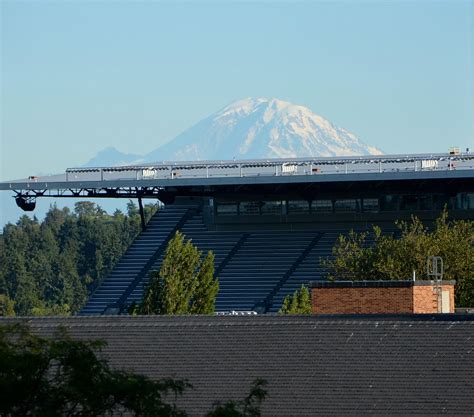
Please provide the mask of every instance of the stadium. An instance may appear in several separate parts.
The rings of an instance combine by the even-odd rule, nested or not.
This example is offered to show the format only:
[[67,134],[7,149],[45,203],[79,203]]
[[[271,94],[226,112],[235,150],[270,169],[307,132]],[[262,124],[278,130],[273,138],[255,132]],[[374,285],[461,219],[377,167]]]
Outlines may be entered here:
[[[108,198],[138,199],[143,229],[107,277],[94,290],[82,310],[74,317],[1,317],[2,326],[24,324],[36,335],[52,339],[65,330],[74,341],[103,340],[106,344],[99,357],[107,360],[113,369],[133,371],[154,381],[170,378],[183,378],[193,386],[173,401],[190,416],[202,416],[217,403],[244,398],[250,385],[258,378],[268,382],[268,397],[254,415],[272,416],[437,415],[472,416],[473,315],[454,310],[454,281],[444,281],[438,293],[435,281],[411,281],[410,277],[401,277],[404,281],[329,282],[321,260],[330,256],[339,235],[347,235],[351,230],[368,231],[376,224],[387,234],[399,234],[394,222],[416,215],[429,227],[446,207],[451,218],[474,220],[474,154],[453,152],[441,154],[219,161],[167,162],[143,165],[67,169],[65,174],[0,183],[0,190],[12,192],[20,209],[34,211],[37,198]],[[215,255],[215,275],[220,280],[216,303],[217,315],[129,315],[129,305],[140,301],[151,272],[159,269],[168,243],[179,229],[202,251],[212,250]],[[275,315],[285,297],[303,285],[312,288],[313,315]],[[159,200],[161,207],[146,224],[143,199]],[[448,310],[439,309],[439,295],[446,292],[451,300]]]
[[[27,179],[0,183],[0,189],[13,192],[19,207],[27,211],[34,210],[36,198],[137,198],[142,216],[142,231],[105,280],[97,287],[80,313],[84,315],[123,314],[133,302],[140,302],[151,272],[159,269],[168,242],[179,229],[202,251],[212,250],[215,255],[215,273],[219,280],[220,288],[216,303],[216,312],[241,312],[274,313],[278,311],[285,296],[311,281],[326,280],[321,260],[330,256],[337,238],[352,231],[369,230],[372,224],[380,226],[384,233],[396,233],[395,221],[409,219],[414,214],[429,226],[446,206],[452,219],[474,219],[474,154],[454,151],[446,154],[430,154],[319,158],[177,162],[164,162],[142,165],[67,169],[64,174],[45,177],[32,176]],[[146,225],[143,214],[143,199],[158,199],[163,205]]]

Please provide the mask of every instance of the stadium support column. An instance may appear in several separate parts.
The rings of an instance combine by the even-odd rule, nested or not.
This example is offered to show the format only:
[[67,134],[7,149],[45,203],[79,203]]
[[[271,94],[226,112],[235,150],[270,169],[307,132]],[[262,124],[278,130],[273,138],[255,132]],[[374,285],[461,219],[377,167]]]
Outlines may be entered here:
[[146,226],[145,221],[144,211],[142,201],[142,199],[139,195],[138,199],[139,209],[141,221],[142,230],[145,230]]

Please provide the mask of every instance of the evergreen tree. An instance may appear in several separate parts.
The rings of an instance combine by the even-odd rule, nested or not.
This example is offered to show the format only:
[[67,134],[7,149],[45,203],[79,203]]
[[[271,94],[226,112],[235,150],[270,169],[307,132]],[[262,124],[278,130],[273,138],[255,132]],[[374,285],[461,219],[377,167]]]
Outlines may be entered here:
[[[132,203],[128,204],[133,217],[119,213],[109,216],[101,208],[90,202],[78,202],[73,213],[66,208],[60,210],[55,205],[51,206],[42,222],[23,215],[15,225],[7,223],[0,238],[0,294],[15,302],[14,307],[17,315],[40,314],[63,314],[76,312],[84,305],[88,296],[111,270],[140,231],[140,218]],[[145,214],[147,219],[151,218],[157,206],[145,205]]]
[[286,296],[280,309],[278,314],[312,314],[312,309],[311,298],[309,290],[303,284],[300,289],[301,290],[297,290],[291,295]]
[[74,208],[75,213],[79,217],[89,217],[102,216],[106,214],[106,212],[99,206],[92,202],[88,201],[82,201],[75,203]]
[[293,294],[293,295],[290,301],[290,309],[289,313],[292,314],[298,314],[299,312],[299,293],[297,289]]
[[288,295],[288,296],[285,297],[283,301],[282,306],[279,311],[279,314],[289,314],[291,307],[291,303],[292,297]]
[[6,280],[4,274],[4,265],[6,264],[7,260],[5,256],[5,247],[4,238],[3,234],[0,234],[0,294],[6,294],[7,290],[7,285]]
[[298,294],[298,314],[311,314],[312,312],[312,305],[310,292],[307,287],[303,286],[302,286]]
[[215,301],[218,290],[218,281],[214,277],[214,256],[211,251],[205,259],[201,260],[202,253],[192,244],[191,240],[186,240],[183,234],[178,231],[168,244],[160,270],[151,274],[151,278],[142,301],[136,310],[140,314],[185,314],[194,313],[198,314],[213,313]]
[[128,217],[133,218],[135,218],[139,216],[139,210],[137,206],[130,200],[129,201],[127,204],[127,213]]
[[13,300],[11,300],[8,296],[4,294],[0,294],[0,316],[15,316],[14,304],[15,304]]
[[215,311],[215,302],[219,289],[219,284],[218,280],[214,278],[214,254],[210,250],[201,265],[196,278],[197,284],[193,296],[190,312],[194,314],[213,314]]

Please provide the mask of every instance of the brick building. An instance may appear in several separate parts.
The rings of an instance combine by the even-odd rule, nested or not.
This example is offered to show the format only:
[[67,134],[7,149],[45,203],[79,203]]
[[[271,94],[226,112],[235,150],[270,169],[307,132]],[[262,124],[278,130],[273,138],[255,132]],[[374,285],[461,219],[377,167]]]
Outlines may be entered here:
[[314,314],[377,314],[392,313],[396,314],[405,313],[425,314],[442,313],[454,313],[454,289],[455,281],[442,281],[440,295],[433,281],[335,281],[333,282],[312,282],[312,310]]

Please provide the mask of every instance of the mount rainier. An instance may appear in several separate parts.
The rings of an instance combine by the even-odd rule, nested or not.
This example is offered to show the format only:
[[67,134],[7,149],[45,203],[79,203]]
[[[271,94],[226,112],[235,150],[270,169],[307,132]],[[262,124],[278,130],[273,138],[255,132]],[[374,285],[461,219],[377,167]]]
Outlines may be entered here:
[[235,102],[197,123],[167,143],[159,147],[141,158],[136,155],[123,154],[112,148],[108,148],[100,153],[86,165],[101,165],[103,159],[109,166],[114,159],[116,164],[178,160],[244,159],[257,158],[284,158],[314,156],[351,156],[371,154],[375,155],[382,154],[380,150],[361,141],[353,134],[342,128],[338,127],[305,107],[276,99],[256,98],[247,98]]

